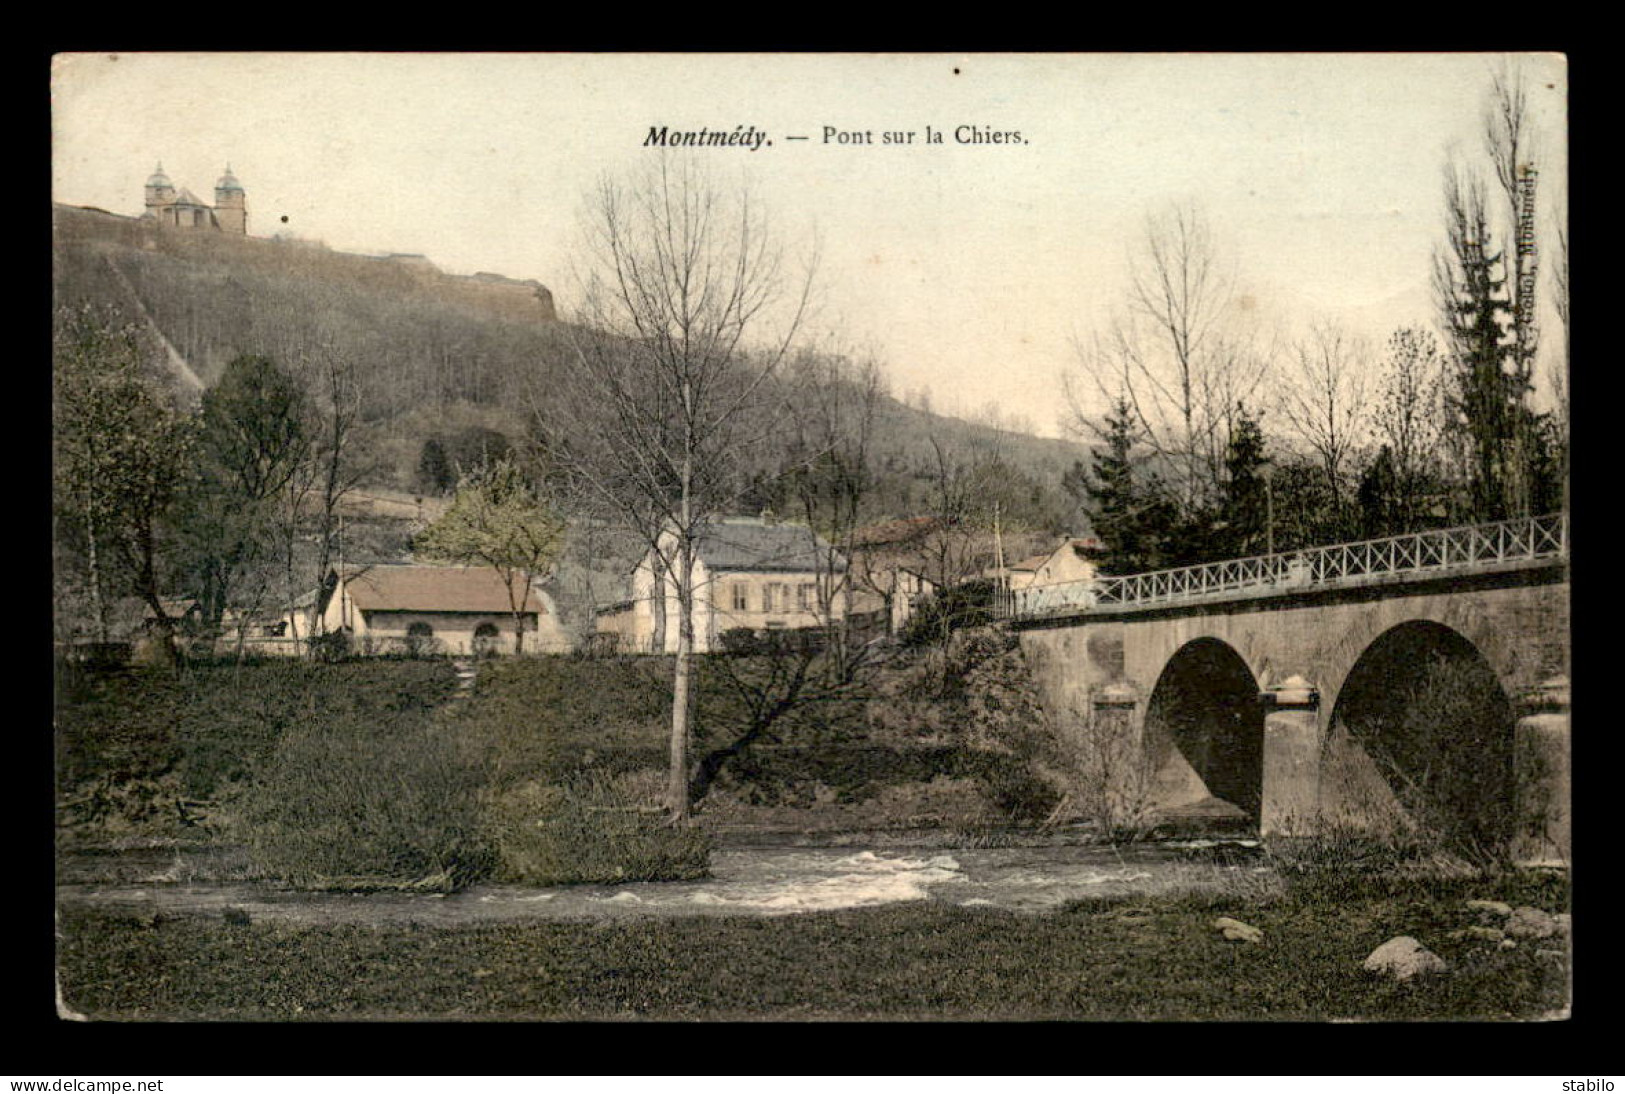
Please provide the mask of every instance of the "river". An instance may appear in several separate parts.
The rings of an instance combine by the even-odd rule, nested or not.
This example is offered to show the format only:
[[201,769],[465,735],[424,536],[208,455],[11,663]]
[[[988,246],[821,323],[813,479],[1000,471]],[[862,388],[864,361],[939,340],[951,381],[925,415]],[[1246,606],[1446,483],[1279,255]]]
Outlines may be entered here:
[[699,881],[547,887],[480,885],[456,894],[346,893],[297,892],[256,881],[190,881],[184,862],[173,852],[134,852],[113,860],[65,862],[59,872],[58,899],[61,905],[123,910],[138,914],[211,915],[234,909],[255,919],[309,924],[380,923],[458,926],[559,919],[628,919],[690,915],[779,915],[925,901],[1039,913],[1080,898],[1124,899],[1186,891],[1266,887],[1275,880],[1253,841],[1190,840],[1117,849],[1097,846],[921,849],[735,846],[712,852],[712,877]]

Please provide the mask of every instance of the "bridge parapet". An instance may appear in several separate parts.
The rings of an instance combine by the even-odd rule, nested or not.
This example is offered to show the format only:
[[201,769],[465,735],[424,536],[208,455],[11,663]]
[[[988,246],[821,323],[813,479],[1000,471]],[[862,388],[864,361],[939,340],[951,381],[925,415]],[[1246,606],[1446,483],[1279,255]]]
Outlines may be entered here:
[[1013,622],[1071,616],[1096,611],[1123,611],[1395,583],[1442,576],[1481,574],[1552,565],[1568,559],[1568,521],[1566,512],[1545,516],[1443,529],[1130,575],[1106,577],[1013,590],[995,601],[1000,616]]

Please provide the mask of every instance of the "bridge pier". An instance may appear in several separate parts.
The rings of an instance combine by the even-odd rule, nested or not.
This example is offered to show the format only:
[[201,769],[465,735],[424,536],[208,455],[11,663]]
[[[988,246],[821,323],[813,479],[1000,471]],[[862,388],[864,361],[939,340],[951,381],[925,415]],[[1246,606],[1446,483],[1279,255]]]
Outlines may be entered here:
[[1317,821],[1321,762],[1323,746],[1319,690],[1300,675],[1293,675],[1260,692],[1259,698],[1264,707],[1262,792],[1259,823],[1261,836],[1289,836],[1311,834]]
[[1519,699],[1524,712],[1514,729],[1514,778],[1517,828],[1514,834],[1514,859],[1522,865],[1568,865],[1571,857],[1570,828],[1570,687],[1568,677],[1554,677],[1526,691]]

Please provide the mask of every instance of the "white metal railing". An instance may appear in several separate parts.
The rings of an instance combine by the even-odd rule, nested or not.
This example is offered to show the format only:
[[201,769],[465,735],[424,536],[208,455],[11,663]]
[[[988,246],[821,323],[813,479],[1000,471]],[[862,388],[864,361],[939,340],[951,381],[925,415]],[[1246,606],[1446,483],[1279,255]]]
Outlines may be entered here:
[[1568,514],[1560,514],[1451,528],[1130,575],[1105,577],[1004,591],[995,601],[998,616],[1010,619],[1032,618],[1104,608],[1150,607],[1222,599],[1237,593],[1293,592],[1305,589],[1356,586],[1396,576],[1442,572],[1468,572],[1553,558],[1568,557]]

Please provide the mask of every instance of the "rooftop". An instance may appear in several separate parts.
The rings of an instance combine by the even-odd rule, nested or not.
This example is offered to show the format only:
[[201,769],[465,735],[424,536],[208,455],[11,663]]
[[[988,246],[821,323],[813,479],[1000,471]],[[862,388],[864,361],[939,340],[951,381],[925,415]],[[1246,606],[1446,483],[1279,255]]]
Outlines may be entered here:
[[[362,610],[491,613],[509,613],[513,611],[508,589],[501,576],[495,569],[483,567],[405,565],[380,565],[347,568],[347,585],[353,605]],[[515,575],[512,587],[515,600],[522,600],[520,611],[545,613],[542,600],[535,590],[525,587],[523,575]]]
[[[732,518],[705,526],[695,543],[700,558],[712,571],[795,572],[814,572],[828,565],[830,545],[806,526],[776,523],[750,518]],[[833,568],[844,571],[845,561],[836,556]]]

